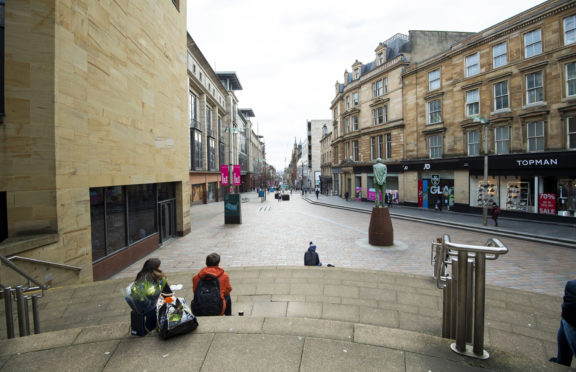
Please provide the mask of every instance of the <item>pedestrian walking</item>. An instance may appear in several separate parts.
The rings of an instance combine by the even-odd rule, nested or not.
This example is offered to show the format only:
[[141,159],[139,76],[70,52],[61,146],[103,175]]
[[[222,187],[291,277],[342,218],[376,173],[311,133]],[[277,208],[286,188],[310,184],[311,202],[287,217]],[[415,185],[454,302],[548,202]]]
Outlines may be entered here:
[[317,199],[319,199],[319,195],[320,191],[319,188],[316,188],[315,192],[316,194]]
[[501,212],[501,211],[497,204],[495,203],[494,202],[492,208],[491,213],[491,217],[494,221],[495,226],[497,227],[498,225],[498,218]]
[[349,193],[347,190],[345,193],[345,200],[348,201],[349,197]]

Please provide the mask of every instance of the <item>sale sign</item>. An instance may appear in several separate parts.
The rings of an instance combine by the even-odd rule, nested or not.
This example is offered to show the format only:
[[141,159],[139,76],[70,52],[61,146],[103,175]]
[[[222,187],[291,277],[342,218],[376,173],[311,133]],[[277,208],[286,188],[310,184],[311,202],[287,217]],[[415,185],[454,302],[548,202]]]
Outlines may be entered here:
[[233,165],[233,185],[240,185],[241,183],[241,166],[239,165]]
[[225,186],[229,184],[229,169],[228,165],[221,165],[221,183],[224,187]]
[[548,193],[540,193],[539,196],[539,214],[556,214],[556,194]]

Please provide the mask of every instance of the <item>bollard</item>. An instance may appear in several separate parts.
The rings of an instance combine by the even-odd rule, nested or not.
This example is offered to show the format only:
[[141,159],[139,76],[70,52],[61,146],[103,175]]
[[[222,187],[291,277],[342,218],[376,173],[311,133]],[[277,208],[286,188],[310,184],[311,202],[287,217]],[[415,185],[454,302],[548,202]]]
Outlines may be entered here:
[[33,295],[32,298],[32,309],[34,328],[34,333],[39,335],[40,331],[39,313],[38,308],[38,300],[39,296],[37,295]]
[[5,309],[6,319],[7,337],[8,339],[15,338],[14,324],[13,309],[13,304],[12,293],[14,290],[9,286],[4,288],[4,293]]
[[19,332],[20,337],[26,336],[27,334],[25,319],[24,315],[25,311],[25,301],[23,294],[22,286],[16,286],[16,297],[18,318]]

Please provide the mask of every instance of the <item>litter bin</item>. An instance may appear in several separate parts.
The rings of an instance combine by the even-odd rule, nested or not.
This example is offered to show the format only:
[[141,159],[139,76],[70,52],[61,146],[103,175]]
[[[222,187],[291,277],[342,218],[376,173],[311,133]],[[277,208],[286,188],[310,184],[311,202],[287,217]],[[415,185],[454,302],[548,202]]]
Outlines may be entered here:
[[225,214],[225,224],[241,224],[241,207],[240,194],[230,194],[225,196],[224,200]]

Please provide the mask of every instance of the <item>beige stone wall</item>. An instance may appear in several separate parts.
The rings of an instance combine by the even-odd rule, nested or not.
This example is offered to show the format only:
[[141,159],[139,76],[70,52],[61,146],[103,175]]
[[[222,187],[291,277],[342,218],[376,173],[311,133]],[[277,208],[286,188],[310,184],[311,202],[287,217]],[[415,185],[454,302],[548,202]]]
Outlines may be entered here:
[[186,19],[186,2],[182,0],[178,11],[170,1],[111,0],[103,1],[32,0],[27,2],[10,2],[6,7],[6,37],[7,77],[19,71],[19,79],[6,79],[7,113],[2,135],[2,175],[0,188],[8,191],[10,236],[36,230],[60,233],[58,243],[21,253],[32,257],[82,267],[78,281],[92,280],[89,187],[167,182],[177,182],[177,229],[180,234],[190,230],[188,164],[188,141]]

